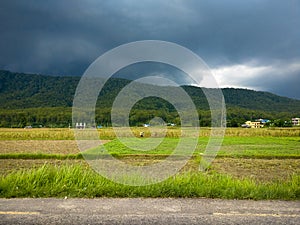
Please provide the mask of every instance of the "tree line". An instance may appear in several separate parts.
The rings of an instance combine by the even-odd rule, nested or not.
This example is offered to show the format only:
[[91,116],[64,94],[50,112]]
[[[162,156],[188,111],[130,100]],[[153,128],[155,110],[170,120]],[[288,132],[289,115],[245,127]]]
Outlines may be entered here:
[[[52,107],[50,108],[38,108],[22,109],[6,110],[0,109],[0,127],[22,128],[26,126],[39,127],[66,127],[73,126],[76,121],[72,121],[72,107]],[[291,121],[292,115],[289,113],[271,113],[253,110],[251,111],[239,108],[228,108],[226,118],[228,127],[239,127],[247,121],[262,118],[266,118],[270,120],[269,126],[277,126],[279,127],[292,126]],[[155,117],[160,117],[167,123],[173,123],[177,125],[181,125],[180,117],[177,111],[170,111],[166,109],[139,109],[133,108],[129,115],[129,124],[132,126],[141,126],[150,122]],[[94,126],[106,126],[108,127],[112,125],[111,120],[111,108],[96,108],[95,115],[95,124],[92,124],[91,121],[77,121],[80,122],[86,122]],[[198,110],[198,113],[200,126],[211,126],[211,114],[209,110]],[[123,118],[124,115],[120,113],[120,118]],[[121,121],[120,126],[124,125]]]

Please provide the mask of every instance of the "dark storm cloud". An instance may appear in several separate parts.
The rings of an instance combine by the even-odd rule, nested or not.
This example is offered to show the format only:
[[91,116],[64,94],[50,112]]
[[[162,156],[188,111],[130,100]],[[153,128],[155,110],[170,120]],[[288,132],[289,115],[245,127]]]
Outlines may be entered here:
[[[14,71],[53,74],[81,75],[91,62],[106,51],[121,44],[144,39],[155,39],[175,42],[188,48],[200,55],[214,70],[235,68],[239,65],[245,65],[249,72],[258,67],[270,67],[278,65],[278,61],[288,65],[300,61],[300,2],[295,0],[261,0],[241,1],[237,0],[213,1],[133,1],[106,1],[90,0],[82,1],[76,0],[70,1],[64,0],[38,1],[2,0],[0,7],[0,69],[6,69]],[[289,73],[289,68],[280,75],[273,76],[272,82],[266,82],[264,90],[270,90],[290,96],[300,98],[298,89],[281,85],[283,80],[292,85],[300,75],[300,69]],[[260,88],[261,83],[256,79],[264,77],[272,77],[273,70],[267,70],[262,73],[255,73],[252,77],[250,72],[246,78],[242,75],[235,77],[234,86],[247,86],[247,80],[252,88]],[[231,86],[230,78],[223,77],[221,85]]]
[[270,67],[264,72],[255,77],[250,77],[248,81],[247,81],[249,85],[253,85],[256,89],[261,90],[269,91],[273,93],[277,93],[279,95],[283,96],[287,96],[300,99],[300,93],[299,89],[300,79],[300,61],[296,62],[291,62],[290,64],[282,63],[282,62],[275,64],[271,67]]

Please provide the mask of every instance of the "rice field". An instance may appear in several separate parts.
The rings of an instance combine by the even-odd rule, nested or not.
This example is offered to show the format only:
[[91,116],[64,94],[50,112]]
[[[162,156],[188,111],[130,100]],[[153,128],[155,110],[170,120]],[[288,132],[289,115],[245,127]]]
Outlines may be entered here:
[[[183,185],[175,181],[171,186],[171,179],[156,185],[162,188],[168,184],[172,190],[177,192],[161,195],[161,197],[189,197],[193,196],[202,197],[241,198],[266,199],[300,199],[300,128],[272,129],[251,129],[227,128],[225,136],[220,151],[206,173],[199,172],[199,163],[201,159],[201,154],[205,151],[211,130],[207,128],[201,128],[198,144],[192,157],[175,178],[188,185],[190,190],[199,188],[194,180],[187,184],[189,179],[208,179],[207,176],[214,177],[221,182],[227,181],[229,186],[244,185],[249,184],[262,185],[261,189],[269,193],[264,195],[258,191],[254,196],[248,194],[242,195],[235,193],[231,197],[227,194],[223,196],[221,195],[192,193],[188,191],[184,194],[181,190],[176,190]],[[84,171],[88,169],[89,176],[97,176],[83,158],[75,140],[73,130],[69,129],[0,129],[0,197],[31,197],[35,196],[44,197],[66,195],[62,190],[51,193],[42,194],[36,189],[30,191],[27,186],[27,192],[7,192],[16,185],[20,186],[24,185],[25,179],[37,173],[52,171],[54,173],[76,169],[78,176],[87,176]],[[176,145],[181,134],[180,129],[176,128],[169,128],[162,143],[154,149],[147,151],[132,150],[120,142],[111,128],[98,129],[100,138],[106,150],[117,159],[129,164],[142,166],[154,164],[163,160],[171,153]],[[140,188],[138,192],[131,190],[136,194],[124,192],[125,187],[116,185],[116,193],[124,193],[114,195],[110,192],[101,194],[93,192],[83,193],[74,192],[79,183],[70,184],[73,191],[69,192],[67,196],[79,197],[112,196],[119,197],[132,195],[136,197],[153,196],[159,197],[156,192],[158,187],[152,187],[156,190],[154,194],[146,188]],[[153,135],[148,128],[131,128],[137,138],[140,132],[145,132],[145,140],[149,137],[162,137],[159,130]],[[280,188],[292,186],[293,192],[284,197],[281,192],[272,193],[276,184]],[[132,142],[125,130],[122,134],[122,128],[120,133],[127,141]],[[45,188],[57,184],[45,180]],[[103,184],[111,186],[111,182],[101,177]],[[13,178],[19,183],[6,183]],[[210,183],[211,190],[217,192],[221,190],[213,188]],[[216,187],[220,184],[214,183]],[[45,179],[50,179],[45,175]]]
[[[73,129],[63,128],[52,128],[54,129],[47,128],[31,129],[9,128],[0,128],[0,140],[75,140],[74,133]],[[226,137],[296,137],[300,138],[300,130],[299,126],[294,128],[270,128],[254,129],[232,128],[227,128],[225,134]],[[103,128],[98,130],[99,136],[102,140],[111,140],[116,138],[115,131],[111,128]],[[181,129],[172,127],[167,130],[166,137],[177,138],[181,136]],[[144,132],[146,137],[150,137],[150,129],[142,127],[134,127],[136,128],[131,128],[132,132],[138,137],[140,132]],[[211,128],[200,128],[200,137],[209,137],[211,133]],[[122,128],[118,128],[123,137],[129,136],[125,128],[122,133]]]

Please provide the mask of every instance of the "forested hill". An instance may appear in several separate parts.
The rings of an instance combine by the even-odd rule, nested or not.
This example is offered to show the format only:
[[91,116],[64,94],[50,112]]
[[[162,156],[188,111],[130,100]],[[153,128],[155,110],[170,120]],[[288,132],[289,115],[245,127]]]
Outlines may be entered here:
[[0,73],[0,108],[12,109],[23,108],[48,107],[72,107],[73,96],[75,92],[77,84],[81,77],[59,77],[39,75],[34,74],[14,73],[7,71],[1,70]]
[[[59,76],[49,76],[33,74],[14,73],[7,71],[0,70],[0,109],[16,109],[29,108],[52,107],[71,107],[76,87],[81,77]],[[266,92],[243,89],[226,88],[222,90],[225,98],[226,104],[228,108],[237,108],[277,113],[284,112],[294,114],[300,113],[300,100],[297,100],[279,96]],[[109,83],[101,94],[101,106],[109,107],[111,105],[112,101],[121,88],[127,85],[130,81],[122,79],[117,79],[115,78]],[[200,87],[184,86],[184,88],[193,99],[196,105],[200,109],[207,109],[207,104],[206,99]],[[155,99],[152,103],[152,109],[161,104],[160,99]],[[164,107],[169,107],[168,105],[164,103]],[[149,106],[148,103],[143,105]],[[139,107],[143,107],[142,103]]]

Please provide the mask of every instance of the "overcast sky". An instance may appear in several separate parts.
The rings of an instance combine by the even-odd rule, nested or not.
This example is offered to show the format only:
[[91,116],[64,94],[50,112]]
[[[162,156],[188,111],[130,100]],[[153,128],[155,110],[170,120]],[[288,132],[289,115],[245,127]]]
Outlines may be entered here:
[[300,0],[206,0],[176,0],[172,1],[138,0],[110,1],[92,0],[53,0],[49,1],[17,0],[1,0],[0,7],[0,69],[4,69],[17,72],[26,72],[56,75],[82,75],[89,65],[99,56],[110,49],[129,42],[141,40],[161,40],[173,42],[188,48],[197,54],[209,65],[221,87],[240,87],[268,91],[281,95],[300,99]]

